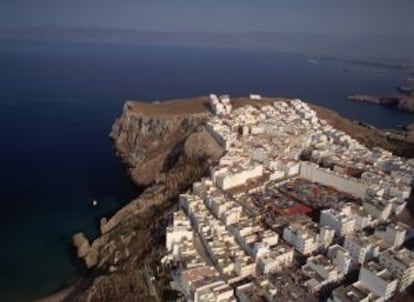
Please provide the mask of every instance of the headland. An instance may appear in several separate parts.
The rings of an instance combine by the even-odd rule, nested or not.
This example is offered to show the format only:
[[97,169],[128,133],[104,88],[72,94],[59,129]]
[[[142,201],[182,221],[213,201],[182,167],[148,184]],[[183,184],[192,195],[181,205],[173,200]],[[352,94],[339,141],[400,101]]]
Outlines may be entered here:
[[[210,175],[211,168],[215,166],[227,150],[208,128],[208,123],[214,116],[211,110],[211,97],[198,97],[192,99],[150,103],[127,101],[124,106],[122,116],[115,121],[110,136],[113,141],[117,154],[128,167],[132,179],[139,185],[146,187],[145,191],[111,217],[102,217],[101,222],[101,236],[91,241],[81,234],[74,235],[74,243],[79,257],[83,259],[94,277],[90,286],[71,300],[78,301],[100,301],[104,300],[121,301],[155,301],[159,299],[159,295],[168,293],[152,289],[150,276],[157,274],[157,263],[166,254],[164,249],[166,228],[171,223],[171,214],[177,208],[178,196],[192,187],[193,183]],[[310,108],[318,119],[324,120],[327,124],[369,148],[382,148],[401,156],[414,157],[414,144],[406,140],[404,135],[391,135],[374,127],[345,119],[333,111],[310,104]],[[279,103],[291,104],[292,100],[280,98],[266,98],[253,96],[249,98],[232,98],[228,100],[233,110],[241,108],[254,108],[259,111],[264,107]]]

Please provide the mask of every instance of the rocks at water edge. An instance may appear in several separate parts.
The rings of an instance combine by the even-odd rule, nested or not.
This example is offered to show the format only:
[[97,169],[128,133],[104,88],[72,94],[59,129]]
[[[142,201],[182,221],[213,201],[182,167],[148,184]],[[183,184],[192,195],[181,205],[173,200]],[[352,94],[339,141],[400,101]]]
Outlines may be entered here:
[[84,235],[83,233],[77,233],[73,235],[72,240],[73,238],[73,243],[77,249],[77,254],[79,258],[83,258],[85,262],[86,268],[90,268],[96,265],[98,260],[98,254],[96,250],[90,246],[89,241]]
[[357,102],[361,102],[370,103],[388,106],[392,106],[398,108],[399,110],[406,111],[414,112],[414,96],[406,95],[382,96],[363,94],[358,94],[354,95],[348,96],[348,100]]

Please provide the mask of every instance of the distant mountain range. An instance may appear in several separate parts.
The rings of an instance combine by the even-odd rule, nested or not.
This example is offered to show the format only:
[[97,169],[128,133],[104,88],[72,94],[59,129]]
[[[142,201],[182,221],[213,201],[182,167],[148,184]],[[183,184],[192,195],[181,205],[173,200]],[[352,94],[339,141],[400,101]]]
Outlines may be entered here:
[[330,58],[368,62],[397,67],[409,67],[414,65],[414,38],[407,36],[339,36],[302,33],[295,33],[291,34],[270,32],[228,33],[193,32],[147,32],[129,29],[93,28],[75,28],[52,26],[43,26],[39,27],[0,29],[0,40],[47,41],[65,41],[144,44],[159,45],[188,46],[223,48],[232,48],[248,50],[297,53],[319,58]]

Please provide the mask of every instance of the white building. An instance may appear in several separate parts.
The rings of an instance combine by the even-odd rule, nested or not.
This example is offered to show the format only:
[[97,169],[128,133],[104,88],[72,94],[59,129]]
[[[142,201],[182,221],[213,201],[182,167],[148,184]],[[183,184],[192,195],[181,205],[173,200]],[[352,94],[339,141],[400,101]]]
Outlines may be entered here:
[[174,221],[172,226],[167,227],[166,236],[166,247],[168,251],[172,251],[173,244],[182,242],[184,240],[192,241],[193,237],[193,233],[189,219],[185,215],[182,211],[174,212]]
[[217,281],[217,282],[209,284],[196,290],[194,297],[194,302],[236,302],[233,290],[230,286],[223,281]]
[[214,94],[210,94],[210,105],[212,110],[215,115],[220,115],[227,114],[231,113],[232,109],[232,106],[230,102],[230,97],[227,95],[222,95],[218,97]]
[[293,259],[293,249],[284,244],[280,244],[273,248],[270,252],[263,255],[258,258],[257,263],[258,270],[262,273],[265,274],[278,271],[287,266],[291,266]]
[[361,237],[356,235],[352,235],[345,238],[344,246],[346,250],[350,253],[351,257],[355,263],[363,264],[366,261],[371,259],[372,257],[371,252],[373,247],[367,237]]
[[343,276],[337,269],[331,260],[322,255],[316,255],[318,256],[309,257],[307,260],[306,265],[302,266],[302,272],[311,279],[305,281],[305,285],[313,292],[320,290],[324,286],[330,283],[340,280]]
[[386,301],[392,297],[397,287],[398,279],[385,268],[375,262],[371,261],[361,267],[359,278],[359,282],[363,284],[367,288],[381,298],[379,301]]
[[377,302],[380,298],[372,293],[371,291],[358,282],[355,283],[348,286],[340,286],[333,290],[331,296],[328,300],[328,302]]
[[366,184],[356,179],[352,178],[348,178],[343,175],[340,175],[329,170],[321,169],[318,165],[308,162],[301,162],[300,171],[300,176],[304,178],[313,182],[317,182],[327,186],[331,186],[335,188],[339,191],[348,193],[353,195],[359,198],[365,198],[368,188]]
[[276,245],[278,244],[279,234],[271,230],[265,230],[261,235],[261,241],[267,244],[271,247]]
[[179,281],[181,285],[186,297],[195,301],[199,301],[199,297],[198,292],[204,289],[225,284],[223,280],[220,279],[218,271],[214,267],[210,266],[204,266],[183,270],[180,276],[180,280]]
[[237,298],[239,302],[254,302],[258,301],[259,297],[257,295],[258,290],[254,284],[255,283],[250,282],[249,283],[238,286],[235,291],[236,298]]
[[350,253],[343,247],[337,244],[330,246],[327,253],[327,257],[331,259],[333,263],[341,274],[345,275],[351,271],[352,266],[352,259]]
[[253,165],[253,166],[242,169],[238,171],[230,171],[228,170],[215,176],[215,184],[223,190],[226,190],[243,185],[245,185],[248,180],[259,177],[263,175],[263,165]]
[[355,220],[354,231],[359,231],[364,229],[372,225],[373,225],[373,220],[371,215],[361,206],[359,206],[355,204],[351,204],[351,214],[353,219]]
[[319,232],[319,236],[320,246],[325,249],[329,247],[333,241],[334,239],[335,234],[335,230],[332,227],[328,226],[321,226]]
[[257,94],[250,94],[249,98],[252,100],[261,100],[261,95]]
[[372,216],[380,221],[386,221],[389,217],[391,213],[392,209],[392,204],[388,202],[381,198],[377,198],[373,199],[370,199],[364,200],[363,205],[364,209]]
[[241,207],[234,207],[224,212],[220,217],[220,218],[226,226],[227,225],[231,225],[236,223],[240,220],[241,214],[242,212]]
[[391,223],[393,224],[389,224],[385,227],[385,231],[380,229],[380,230],[377,229],[375,233],[378,236],[382,238],[394,248],[400,247],[404,242],[406,233],[406,227],[401,224],[397,224]]
[[334,209],[329,209],[321,211],[320,220],[320,226],[329,226],[333,228],[335,232],[338,237],[342,237],[352,233],[354,231],[355,221],[351,214],[351,210],[350,206],[344,206],[341,211],[337,211]]
[[309,230],[306,226],[296,223],[292,223],[285,227],[283,231],[283,239],[285,240],[294,246],[295,250],[304,255],[308,255],[318,249],[319,245],[319,235],[314,232],[315,231]]
[[403,291],[410,285],[414,282],[414,252],[405,248],[397,251],[388,251],[384,253],[379,256],[379,260],[380,264],[386,268],[392,273],[399,279],[399,286],[398,284],[399,291]]
[[234,263],[234,270],[237,275],[242,278],[249,276],[255,276],[256,272],[256,263],[253,259],[252,257],[245,255],[241,256],[237,256]]

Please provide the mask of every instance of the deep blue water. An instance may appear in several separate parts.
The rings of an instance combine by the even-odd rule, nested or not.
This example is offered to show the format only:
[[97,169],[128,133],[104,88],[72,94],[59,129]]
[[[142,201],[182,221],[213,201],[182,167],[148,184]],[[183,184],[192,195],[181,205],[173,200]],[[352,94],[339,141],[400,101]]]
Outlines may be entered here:
[[[317,64],[309,64],[306,57],[286,54],[268,54],[237,51],[171,47],[60,43],[32,43],[1,42],[0,48],[0,196],[2,215],[0,222],[0,301],[24,301],[53,291],[63,284],[74,280],[79,274],[71,255],[70,238],[75,231],[83,231],[90,236],[96,236],[99,218],[114,211],[137,194],[138,190],[130,182],[124,168],[115,157],[108,136],[113,121],[120,113],[125,99],[162,100],[172,98],[204,95],[214,92],[240,96],[253,92],[265,95],[298,97],[336,110],[345,116],[383,127],[392,127],[413,121],[413,115],[385,107],[347,102],[346,95],[357,93],[395,93],[395,87],[408,75],[399,70],[381,69],[381,73],[374,73],[370,67],[342,63],[321,61]],[[92,199],[97,199],[100,204],[96,210],[88,207]],[[341,67],[351,68],[353,72],[343,72]]]

